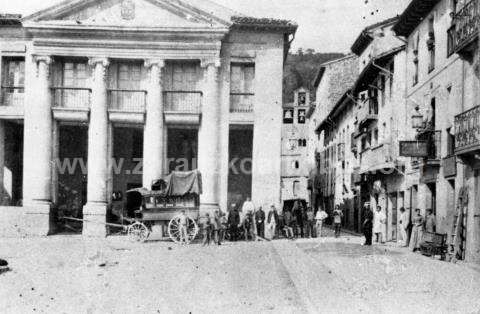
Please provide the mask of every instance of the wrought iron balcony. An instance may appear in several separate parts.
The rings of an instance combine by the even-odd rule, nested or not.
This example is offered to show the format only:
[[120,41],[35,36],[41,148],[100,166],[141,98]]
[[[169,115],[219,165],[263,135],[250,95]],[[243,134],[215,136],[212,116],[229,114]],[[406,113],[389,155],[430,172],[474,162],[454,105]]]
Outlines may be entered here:
[[2,86],[1,91],[0,106],[19,107],[23,106],[24,102],[24,87],[22,86]]
[[163,93],[164,105],[164,112],[188,113],[200,114],[202,105],[203,93],[200,91],[166,91]]
[[251,93],[231,93],[230,96],[230,112],[233,113],[252,113],[254,110],[254,98],[255,94]]
[[65,87],[52,87],[52,99],[53,103],[52,106],[53,108],[74,109],[90,109],[90,101],[91,89],[87,88]]
[[469,153],[480,150],[480,106],[477,106],[456,116],[455,119],[455,153],[458,155],[468,154]]
[[112,89],[108,89],[108,98],[109,110],[115,111],[124,112],[140,113],[145,111],[146,103],[146,98],[147,92],[143,90],[134,90]]
[[472,0],[464,5],[459,11],[455,13],[453,21],[454,28],[449,32],[454,32],[448,36],[453,36],[453,46],[455,52],[459,53],[471,43],[477,39],[478,35],[478,29],[480,25],[480,16],[479,18],[480,10],[480,0]]

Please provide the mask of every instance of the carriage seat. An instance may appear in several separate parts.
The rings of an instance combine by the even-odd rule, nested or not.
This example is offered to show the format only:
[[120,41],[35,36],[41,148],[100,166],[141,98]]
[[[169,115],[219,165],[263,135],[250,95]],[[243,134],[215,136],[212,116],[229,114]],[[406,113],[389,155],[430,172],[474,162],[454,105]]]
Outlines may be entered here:
[[437,255],[439,255],[443,261],[444,260],[447,252],[447,247],[446,243],[447,235],[445,234],[441,234],[429,232],[424,232],[422,242],[420,245],[420,250],[422,254],[426,256],[430,256],[433,258]]

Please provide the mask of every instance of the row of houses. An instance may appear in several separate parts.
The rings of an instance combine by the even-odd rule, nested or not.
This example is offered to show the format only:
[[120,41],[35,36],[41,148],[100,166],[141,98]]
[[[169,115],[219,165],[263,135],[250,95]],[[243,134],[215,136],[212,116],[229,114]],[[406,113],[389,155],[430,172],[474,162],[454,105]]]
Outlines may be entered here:
[[381,206],[387,215],[387,239],[397,241],[399,209],[403,207],[410,213],[418,207],[424,216],[426,209],[432,209],[436,216],[438,232],[448,234],[448,241],[459,240],[459,256],[469,261],[480,262],[480,192],[480,154],[480,109],[479,105],[480,77],[478,39],[480,1],[430,0],[412,0],[401,15],[367,27],[359,35],[351,47],[351,54],[341,59],[332,61],[321,66],[316,82],[316,103],[307,114],[309,126],[309,161],[315,174],[310,181],[312,204],[330,211],[337,205],[343,208],[345,215],[344,226],[355,231],[361,231],[364,204],[369,202],[372,207]]

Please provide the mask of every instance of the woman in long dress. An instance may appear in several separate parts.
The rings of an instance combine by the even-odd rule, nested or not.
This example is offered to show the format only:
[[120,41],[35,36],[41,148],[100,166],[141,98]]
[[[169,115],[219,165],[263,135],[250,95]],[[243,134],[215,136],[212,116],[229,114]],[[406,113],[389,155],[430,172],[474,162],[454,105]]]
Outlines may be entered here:
[[422,240],[423,236],[424,217],[420,214],[420,209],[416,209],[415,214],[412,218],[412,232],[409,246],[410,250],[415,251],[420,248],[420,244]]

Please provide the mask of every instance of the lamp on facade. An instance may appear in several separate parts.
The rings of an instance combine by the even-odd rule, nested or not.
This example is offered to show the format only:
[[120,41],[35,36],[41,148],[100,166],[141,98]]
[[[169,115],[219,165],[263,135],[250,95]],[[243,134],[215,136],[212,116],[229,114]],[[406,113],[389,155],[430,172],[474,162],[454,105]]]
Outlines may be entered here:
[[412,115],[412,127],[416,129],[419,129],[423,127],[423,115],[421,115],[419,111],[419,107],[418,106],[415,108],[415,112],[416,111],[414,115]]

